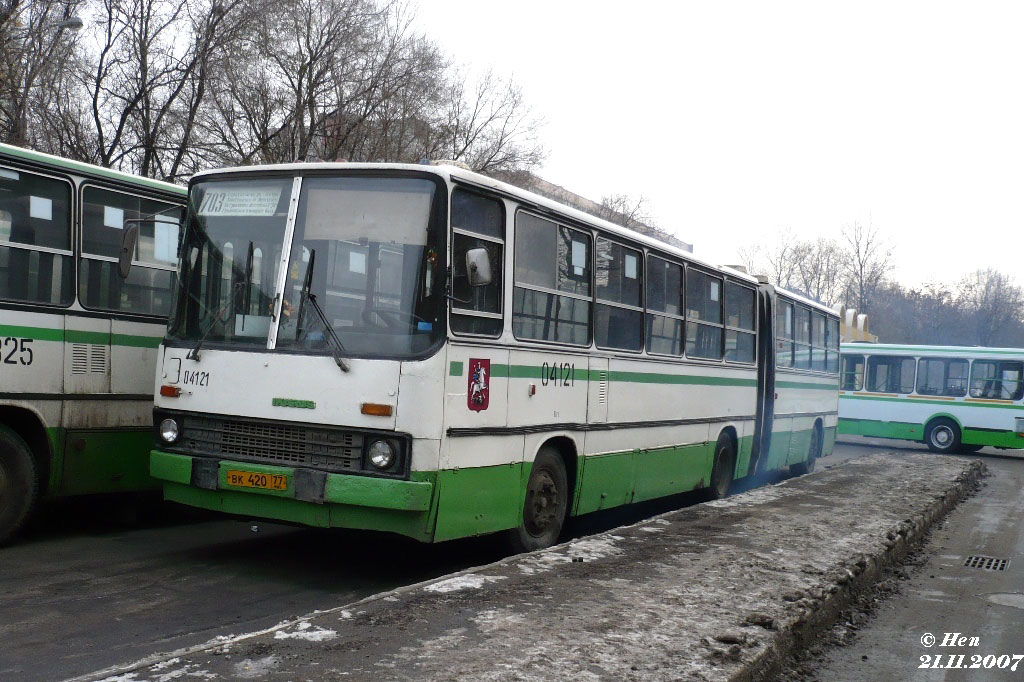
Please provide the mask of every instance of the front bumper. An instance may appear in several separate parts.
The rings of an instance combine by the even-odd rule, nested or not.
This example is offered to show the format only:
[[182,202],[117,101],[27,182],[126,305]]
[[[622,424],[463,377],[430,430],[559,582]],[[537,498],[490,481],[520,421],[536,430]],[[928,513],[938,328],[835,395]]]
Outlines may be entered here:
[[[220,490],[290,499],[317,504],[337,504],[412,512],[424,512],[430,509],[433,486],[431,481],[412,481],[343,474],[336,474],[300,468],[272,466],[195,457],[153,450],[150,456],[150,473],[152,477],[166,482],[209,490]],[[287,487],[281,491],[230,485],[227,478],[228,469],[237,471],[287,476]]]

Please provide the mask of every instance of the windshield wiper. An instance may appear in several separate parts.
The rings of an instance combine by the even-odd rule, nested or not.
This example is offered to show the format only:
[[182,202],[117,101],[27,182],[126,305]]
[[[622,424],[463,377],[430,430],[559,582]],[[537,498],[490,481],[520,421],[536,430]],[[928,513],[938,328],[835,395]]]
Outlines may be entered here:
[[[306,274],[300,294],[299,308],[297,318],[297,324],[302,326],[305,307],[304,303],[308,300],[312,307],[324,330],[331,347],[332,356],[337,365],[343,372],[347,372],[351,369],[346,357],[347,351],[329,322],[315,295],[311,293],[312,277],[315,261],[316,249],[311,249]],[[306,330],[300,326],[296,331],[296,341],[300,334],[305,334]]]
[[222,316],[229,306],[233,306],[240,290],[244,287],[248,295],[253,263],[254,245],[251,240],[248,245],[246,266],[243,280],[236,282],[233,286],[227,299],[210,321],[194,347],[189,352],[186,356],[187,359],[199,361],[200,357],[200,349],[205,340],[212,330],[215,324],[220,321]]

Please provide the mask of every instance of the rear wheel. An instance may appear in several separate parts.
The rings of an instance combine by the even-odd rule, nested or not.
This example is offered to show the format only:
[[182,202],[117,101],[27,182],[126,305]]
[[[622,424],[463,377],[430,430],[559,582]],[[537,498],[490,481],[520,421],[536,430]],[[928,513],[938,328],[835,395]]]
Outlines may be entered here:
[[817,459],[820,458],[823,447],[823,434],[820,422],[816,423],[814,427],[806,461],[796,463],[790,466],[791,473],[798,476],[807,474],[814,471]]
[[19,530],[31,513],[35,505],[38,493],[38,475],[30,449],[19,435],[7,427],[0,425],[0,545],[4,544]]
[[960,441],[961,437],[959,426],[949,418],[938,418],[929,423],[925,436],[925,443],[931,451],[946,454],[953,453],[960,449],[961,445]]
[[721,433],[715,447],[714,463],[711,478],[711,484],[706,493],[706,497],[710,500],[722,499],[728,495],[733,479],[736,461],[736,455],[732,439],[727,433]]
[[518,553],[534,551],[555,545],[560,535],[566,518],[568,506],[568,484],[566,470],[561,458],[553,448],[545,446],[538,453],[534,461],[527,487],[520,525],[508,532],[511,548]]

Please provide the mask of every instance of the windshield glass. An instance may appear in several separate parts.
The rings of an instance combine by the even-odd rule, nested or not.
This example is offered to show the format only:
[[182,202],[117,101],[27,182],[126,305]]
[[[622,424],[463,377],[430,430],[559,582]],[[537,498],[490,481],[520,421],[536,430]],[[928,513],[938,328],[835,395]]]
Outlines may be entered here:
[[[346,356],[401,358],[420,355],[434,345],[442,333],[443,289],[443,234],[435,200],[438,195],[436,182],[425,178],[350,176],[344,177],[303,177],[285,286],[276,347],[281,350],[336,354],[339,340]],[[293,178],[266,179],[247,178],[196,182],[190,193],[190,210],[183,242],[180,282],[168,332],[170,338],[188,342],[202,341],[203,347],[237,345],[265,348],[270,332]],[[252,247],[252,269],[247,280],[250,243]],[[332,342],[326,323],[338,339]]]
[[[280,261],[292,183],[291,178],[200,182],[194,185],[189,195],[190,211],[183,240],[180,281],[168,330],[170,338],[196,341],[206,333],[205,344],[230,343],[265,347],[269,334],[276,273]],[[245,275],[250,241],[252,245],[252,272],[247,284]]]
[[433,180],[410,177],[304,177],[299,204],[277,343],[277,348],[330,351],[329,340],[318,315],[310,314],[306,286],[349,355],[360,356],[405,357],[421,354],[433,345],[441,333],[443,282],[439,272],[440,231],[432,220],[436,186]]

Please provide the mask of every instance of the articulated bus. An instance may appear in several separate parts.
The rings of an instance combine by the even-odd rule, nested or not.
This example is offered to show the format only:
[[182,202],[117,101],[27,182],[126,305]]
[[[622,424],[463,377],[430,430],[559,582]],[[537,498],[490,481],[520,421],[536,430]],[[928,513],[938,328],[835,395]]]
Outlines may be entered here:
[[193,177],[182,245],[179,288],[158,362],[151,469],[169,500],[228,513],[304,524],[390,531],[428,542],[505,531],[519,551],[555,543],[566,517],[696,489],[720,498],[735,479],[788,467],[804,472],[833,447],[837,415],[838,321],[833,311],[734,270],[712,267],[688,253],[501,182],[449,165],[310,163],[205,172]]
[[[185,200],[185,188],[0,144],[0,394],[0,544],[10,537],[28,518],[38,498],[158,488],[147,472],[151,447],[153,370],[170,308],[180,226]],[[125,281],[119,275],[119,257],[126,225],[139,231],[134,267]]]
[[922,442],[937,453],[974,452],[986,446],[1008,449],[1024,449],[1024,349],[894,345],[862,343],[842,344],[842,367],[839,404],[839,433]]

